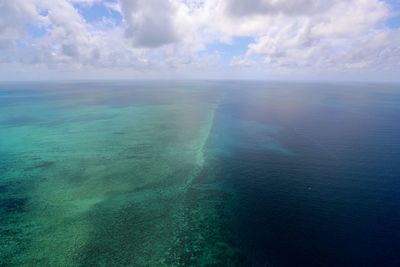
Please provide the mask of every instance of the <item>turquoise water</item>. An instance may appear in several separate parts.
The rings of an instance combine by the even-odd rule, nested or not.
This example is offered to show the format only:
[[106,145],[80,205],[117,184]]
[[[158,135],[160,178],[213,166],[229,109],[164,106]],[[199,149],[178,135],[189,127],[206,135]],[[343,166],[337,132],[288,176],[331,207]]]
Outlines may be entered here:
[[400,260],[397,254],[400,248],[400,141],[400,88],[395,85],[373,84],[299,84],[244,82],[68,82],[62,83],[10,83],[0,85],[0,265],[15,266],[289,266],[396,265]]
[[209,97],[206,91],[163,88],[143,86],[118,85],[107,87],[97,84],[36,84],[6,87],[1,89],[1,143],[2,233],[2,259],[4,263],[52,265],[85,264],[108,264],[159,265],[171,261],[179,263],[179,257],[189,257],[193,249],[183,244],[182,235],[186,223],[185,195],[194,178],[204,165],[204,148],[212,123],[218,96]]

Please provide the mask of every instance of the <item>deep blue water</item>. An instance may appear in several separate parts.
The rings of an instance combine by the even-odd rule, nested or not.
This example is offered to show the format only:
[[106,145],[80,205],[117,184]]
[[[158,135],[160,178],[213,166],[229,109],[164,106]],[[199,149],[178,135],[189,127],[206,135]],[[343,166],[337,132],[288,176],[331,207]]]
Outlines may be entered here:
[[[137,262],[157,262],[165,250],[171,251],[162,262],[168,265],[215,266],[400,266],[400,84],[336,83],[198,82],[149,82],[120,83],[4,84],[0,86],[0,167],[0,195],[2,246],[3,264],[71,261],[73,265],[118,263],[128,265]],[[51,249],[43,255],[31,247],[41,250],[58,242],[74,252],[73,257],[54,255]],[[205,163],[193,163],[192,156],[200,151],[190,140],[207,136],[203,154]],[[69,245],[70,231],[78,235],[76,245]],[[209,132],[200,129],[207,129],[207,114],[213,114]],[[55,196],[40,196],[60,189]],[[190,181],[184,192],[180,187]],[[170,238],[178,240],[170,246]]]
[[[237,234],[237,240],[245,258],[246,265],[259,266],[400,266],[400,87],[395,85],[339,84],[284,84],[240,83],[233,86],[238,89],[233,93],[227,93],[223,103],[218,109],[213,133],[223,139],[234,135],[234,141],[225,143],[220,140],[211,141],[210,147],[226,146],[222,150],[231,153],[216,153],[221,179],[232,187],[237,197],[234,207],[233,231]],[[279,150],[261,148],[266,136],[271,136],[287,150],[285,154]],[[276,131],[260,130],[262,124],[276,127]]]

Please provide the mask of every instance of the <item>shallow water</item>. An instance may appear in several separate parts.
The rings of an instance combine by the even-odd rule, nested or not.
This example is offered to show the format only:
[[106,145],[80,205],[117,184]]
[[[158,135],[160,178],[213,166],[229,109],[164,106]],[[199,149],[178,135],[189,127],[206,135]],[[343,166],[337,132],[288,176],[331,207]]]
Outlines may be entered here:
[[387,84],[312,84],[241,82],[153,82],[5,83],[0,86],[0,265],[73,266],[252,266],[394,266],[400,264],[400,114],[400,86]]

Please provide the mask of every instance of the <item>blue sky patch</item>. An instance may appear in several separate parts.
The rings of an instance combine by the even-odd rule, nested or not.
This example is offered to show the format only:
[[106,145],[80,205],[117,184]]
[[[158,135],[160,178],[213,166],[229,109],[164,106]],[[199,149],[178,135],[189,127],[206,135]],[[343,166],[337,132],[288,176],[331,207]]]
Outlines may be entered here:
[[208,45],[206,51],[203,52],[205,53],[209,53],[218,52],[221,57],[221,61],[225,63],[229,63],[234,56],[243,55],[247,52],[248,48],[248,45],[253,42],[254,42],[254,38],[250,37],[237,37],[233,39],[231,43],[229,43],[215,42]]
[[399,28],[400,28],[400,15],[396,15],[398,16],[390,17],[392,18],[388,19],[386,23],[387,27],[394,29]]
[[85,20],[89,23],[93,23],[101,21],[104,17],[110,19],[116,23],[114,24],[119,24],[121,23],[123,19],[121,14],[109,8],[103,4],[99,3],[95,3],[94,5],[88,6],[77,5],[76,7],[79,11],[79,12]]
[[38,26],[30,24],[28,24],[26,29],[32,38],[40,38],[46,35],[47,34],[47,30],[46,28],[42,26]]

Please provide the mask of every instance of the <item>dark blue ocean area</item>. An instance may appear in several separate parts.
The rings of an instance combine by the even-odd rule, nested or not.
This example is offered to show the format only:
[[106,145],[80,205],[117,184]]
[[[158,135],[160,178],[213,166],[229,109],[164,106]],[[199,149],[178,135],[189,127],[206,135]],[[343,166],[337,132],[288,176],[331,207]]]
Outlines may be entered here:
[[0,266],[400,266],[400,85],[385,83],[298,83],[243,81],[168,81],[100,82],[33,82],[0,84]]

